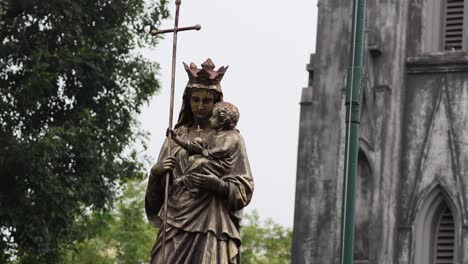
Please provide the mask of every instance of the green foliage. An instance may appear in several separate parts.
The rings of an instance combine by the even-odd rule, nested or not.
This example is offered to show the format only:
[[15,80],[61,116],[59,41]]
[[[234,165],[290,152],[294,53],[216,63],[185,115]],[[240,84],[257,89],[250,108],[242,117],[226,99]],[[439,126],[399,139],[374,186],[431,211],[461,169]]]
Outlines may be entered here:
[[161,19],[167,17],[166,0],[160,0],[147,7],[144,0],[16,0],[1,2],[0,29],[0,262],[4,263],[15,255],[21,263],[54,263],[59,260],[60,250],[76,238],[76,233],[72,232],[75,221],[85,208],[97,211],[110,206],[119,183],[133,177],[141,177],[141,164],[135,161],[135,153],[127,149],[142,135],[137,129],[135,118],[141,107],[159,87],[156,77],[158,65],[146,60],[134,52],[135,48],[156,44],[157,40],[144,33],[144,25],[158,26]]
[[104,212],[94,212],[88,219],[82,219],[80,229],[86,228],[88,235],[81,241],[75,242],[68,252],[65,253],[65,263],[84,264],[103,264],[112,263],[125,264],[148,263],[150,259],[150,254],[151,248],[155,240],[157,230],[153,229],[145,219],[144,212],[144,205],[145,185],[135,181],[131,181],[124,186],[124,193],[118,204],[111,210]]
[[257,211],[255,211],[251,214],[245,215],[245,223],[242,229],[242,239],[243,243],[242,248],[242,264],[285,264],[290,263],[291,255],[292,231],[290,228],[286,228],[274,222],[270,218],[265,221],[261,221]]
[[[154,243],[157,232],[145,219],[143,210],[144,206],[145,185],[134,180],[125,185],[123,194],[116,207],[104,212],[94,212],[88,217],[82,218],[76,230],[86,230],[86,236],[80,241],[75,242],[65,254],[65,263],[84,264],[132,264],[149,262],[151,248]],[[292,232],[290,228],[285,228],[269,219],[261,222],[258,214],[255,210],[253,214],[245,214],[245,224],[242,229],[242,264],[281,264],[290,263],[290,252],[292,237]]]

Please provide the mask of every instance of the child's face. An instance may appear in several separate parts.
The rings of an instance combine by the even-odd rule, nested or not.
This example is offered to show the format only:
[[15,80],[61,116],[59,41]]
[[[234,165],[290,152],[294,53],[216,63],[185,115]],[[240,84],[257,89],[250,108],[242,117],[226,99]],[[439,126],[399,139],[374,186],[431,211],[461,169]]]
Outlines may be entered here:
[[220,121],[219,120],[219,109],[215,107],[213,110],[212,114],[209,121],[210,121],[210,124],[211,128],[216,129],[220,128],[222,125]]

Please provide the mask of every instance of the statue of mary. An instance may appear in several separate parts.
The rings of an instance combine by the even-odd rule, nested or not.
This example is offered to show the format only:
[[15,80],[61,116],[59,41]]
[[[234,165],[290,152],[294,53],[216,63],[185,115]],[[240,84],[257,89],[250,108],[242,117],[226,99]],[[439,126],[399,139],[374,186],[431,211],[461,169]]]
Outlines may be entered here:
[[[239,263],[238,257],[241,244],[240,223],[242,216],[242,209],[250,202],[253,191],[253,180],[243,140],[239,134],[239,151],[235,151],[235,161],[230,172],[214,170],[191,174],[191,182],[199,191],[195,195],[182,185],[172,184],[175,180],[183,176],[190,164],[190,150],[184,149],[171,140],[166,139],[161,150],[157,163],[152,167],[147,186],[145,201],[146,213],[150,223],[154,226],[160,228],[155,245],[153,246],[151,260],[151,264],[162,264],[162,217],[167,214],[165,264],[193,263],[200,264],[222,264]],[[220,67],[216,72],[214,63],[209,59],[198,68],[193,62],[190,66],[183,64],[189,76],[189,80],[183,95],[183,101],[175,131],[180,138],[193,143],[192,149],[203,148],[195,138],[201,138],[206,146],[215,145],[215,130],[211,128],[209,120],[212,114],[214,104],[223,100],[223,94],[219,83],[228,67]],[[168,196],[167,213],[163,207],[165,184],[164,178],[168,172],[171,176]]]

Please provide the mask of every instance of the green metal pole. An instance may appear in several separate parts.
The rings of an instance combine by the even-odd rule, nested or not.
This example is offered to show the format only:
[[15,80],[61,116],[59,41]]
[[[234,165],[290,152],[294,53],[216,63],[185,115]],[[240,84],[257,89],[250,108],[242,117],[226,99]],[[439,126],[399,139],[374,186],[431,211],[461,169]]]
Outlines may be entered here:
[[365,0],[354,0],[353,10],[352,43],[350,51],[350,59],[347,78],[346,103],[346,131],[345,146],[344,169],[343,196],[342,210],[341,257],[341,264],[353,264],[354,260],[354,226],[355,204],[355,181],[357,172],[360,113],[360,98],[363,55],[364,38],[365,16]]

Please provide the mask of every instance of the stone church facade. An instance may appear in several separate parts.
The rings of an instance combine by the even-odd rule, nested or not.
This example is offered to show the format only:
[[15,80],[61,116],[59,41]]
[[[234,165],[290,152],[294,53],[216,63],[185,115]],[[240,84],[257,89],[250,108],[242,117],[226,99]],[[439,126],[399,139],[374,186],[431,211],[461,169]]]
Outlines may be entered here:
[[[468,264],[468,0],[381,0],[367,1],[366,36],[361,111],[361,126],[356,187],[355,263],[384,264]],[[310,73],[308,86],[302,92],[292,255],[292,263],[325,264],[340,263],[340,225],[343,182],[344,104],[353,0],[319,0],[318,32],[316,54],[312,54],[307,69]]]

